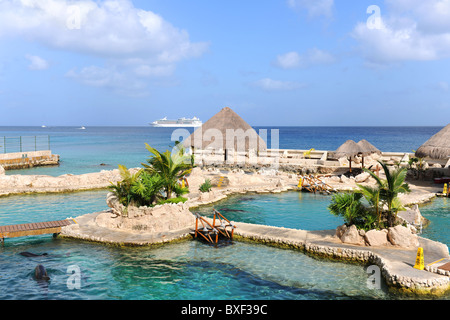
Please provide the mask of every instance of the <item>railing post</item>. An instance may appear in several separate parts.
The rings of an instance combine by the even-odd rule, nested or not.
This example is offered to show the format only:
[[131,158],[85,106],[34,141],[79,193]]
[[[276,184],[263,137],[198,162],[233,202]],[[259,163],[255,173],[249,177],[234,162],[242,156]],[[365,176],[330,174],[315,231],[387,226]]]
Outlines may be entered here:
[[22,136],[20,136],[19,139],[20,143],[19,141],[20,145],[20,152],[22,152]]
[[37,142],[36,141],[37,137],[36,135],[34,141],[35,139],[35,153],[37,150]]

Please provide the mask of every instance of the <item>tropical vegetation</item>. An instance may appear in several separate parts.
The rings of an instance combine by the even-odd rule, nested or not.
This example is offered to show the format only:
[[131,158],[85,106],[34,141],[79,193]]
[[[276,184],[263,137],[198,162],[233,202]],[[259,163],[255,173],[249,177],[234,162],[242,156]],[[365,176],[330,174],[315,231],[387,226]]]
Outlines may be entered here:
[[210,179],[205,179],[204,183],[201,184],[199,188],[199,191],[204,192],[204,193],[207,192],[211,191],[212,187],[212,185]]
[[192,165],[190,156],[185,155],[185,149],[178,144],[174,151],[166,150],[163,154],[156,149],[146,144],[146,148],[152,155],[147,159],[147,163],[142,163],[145,169],[144,170],[152,175],[159,176],[162,181],[162,183],[165,195],[165,199],[170,199],[173,193],[175,193],[177,197],[189,192],[188,187],[182,187],[178,182],[191,172],[193,167]]
[[144,168],[137,170],[134,174],[124,166],[119,164],[119,170],[122,180],[115,184],[111,183],[110,189],[117,197],[120,203],[127,207],[130,205],[139,206],[152,206],[158,204],[184,202],[188,200],[181,195],[187,194],[190,190],[180,182],[192,171],[192,164],[190,156],[185,155],[185,150],[178,145],[172,152],[168,150],[162,153],[146,144],[146,148],[151,154],[146,163],[142,163]]
[[368,230],[373,228],[378,229],[394,226],[399,223],[397,216],[398,211],[405,210],[399,199],[399,194],[410,192],[409,186],[405,181],[407,172],[407,168],[395,168],[390,170],[385,163],[378,161],[384,170],[385,179],[381,179],[374,173],[366,169],[362,169],[371,175],[376,181],[376,186],[358,185],[358,189],[351,193],[338,194],[334,195],[328,208],[332,214],[343,217],[344,221],[349,225],[354,224],[360,229]]

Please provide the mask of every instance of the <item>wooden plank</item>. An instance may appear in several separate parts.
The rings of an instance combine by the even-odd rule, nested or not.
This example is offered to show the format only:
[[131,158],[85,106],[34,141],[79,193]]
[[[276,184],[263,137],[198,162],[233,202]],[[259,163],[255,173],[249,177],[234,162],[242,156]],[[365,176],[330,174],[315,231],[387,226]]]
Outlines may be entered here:
[[9,233],[8,237],[11,238],[15,237],[28,236],[36,235],[47,234],[60,233],[61,231],[61,227],[55,227],[53,228],[37,229],[25,231],[21,231],[13,232]]
[[56,221],[49,221],[51,227],[55,227],[59,225],[58,224]]
[[450,271],[450,262],[448,263],[447,263],[438,267],[438,269],[441,269],[446,271]]
[[73,220],[65,219],[65,220],[38,222],[23,224],[0,226],[0,238],[8,237],[12,238],[13,237],[27,236],[31,235],[50,234],[60,233],[63,226],[67,226],[76,222]]

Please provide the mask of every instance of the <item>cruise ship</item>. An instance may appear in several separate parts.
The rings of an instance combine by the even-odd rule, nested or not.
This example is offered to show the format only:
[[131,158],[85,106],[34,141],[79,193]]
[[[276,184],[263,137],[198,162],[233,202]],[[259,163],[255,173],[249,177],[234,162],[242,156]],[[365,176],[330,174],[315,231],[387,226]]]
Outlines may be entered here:
[[196,117],[190,118],[180,118],[176,120],[171,120],[164,117],[163,119],[157,120],[149,124],[154,127],[199,127],[202,125],[202,121]]

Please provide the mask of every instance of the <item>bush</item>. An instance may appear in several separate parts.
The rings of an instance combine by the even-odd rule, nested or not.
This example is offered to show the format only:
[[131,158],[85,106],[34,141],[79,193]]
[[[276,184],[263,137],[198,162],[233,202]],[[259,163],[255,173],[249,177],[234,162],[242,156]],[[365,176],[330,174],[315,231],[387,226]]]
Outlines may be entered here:
[[203,192],[207,192],[211,191],[212,187],[211,181],[208,179],[206,179],[204,183],[199,187],[199,191]]
[[172,203],[170,204],[176,203],[174,204],[182,202],[183,203],[187,201],[189,199],[182,197],[175,197],[177,198],[163,199],[160,200],[156,203],[159,205],[170,203]]
[[328,208],[331,213],[337,216],[341,216],[344,220],[347,225],[355,224],[358,229],[370,230],[375,226],[377,217],[374,211],[370,208],[365,207],[361,201],[363,196],[361,193],[356,192],[352,193],[339,193],[334,195]]
[[131,174],[125,166],[119,164],[119,171],[123,179],[115,184],[111,183],[110,189],[117,197],[120,203],[126,207],[130,205],[138,206],[151,206],[158,198],[162,197],[161,191],[163,182],[159,176],[150,174],[142,170],[140,170],[134,174]]

